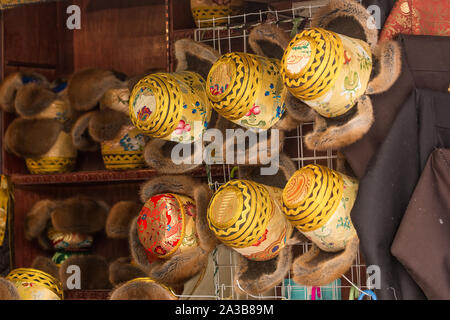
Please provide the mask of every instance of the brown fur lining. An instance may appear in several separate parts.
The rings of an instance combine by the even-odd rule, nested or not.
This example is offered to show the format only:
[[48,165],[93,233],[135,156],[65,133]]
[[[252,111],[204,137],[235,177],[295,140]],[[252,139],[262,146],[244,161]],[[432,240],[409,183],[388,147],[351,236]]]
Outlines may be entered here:
[[252,49],[257,55],[264,56],[271,58],[281,59],[288,44],[290,40],[287,33],[283,30],[272,24],[262,24],[252,29],[249,36],[249,43]]
[[94,111],[90,118],[88,131],[90,135],[94,141],[101,142],[112,140],[116,138],[123,126],[127,124],[131,124],[129,117],[121,112],[110,109],[99,111]]
[[73,108],[78,111],[88,111],[94,108],[99,102],[103,96],[109,89],[120,88],[125,86],[124,82],[117,78],[114,72],[106,70],[96,69],[91,68],[82,70],[73,74],[68,83],[67,92],[70,103]]
[[0,300],[21,300],[21,298],[14,284],[8,280],[2,277],[0,277]]
[[130,224],[133,218],[137,216],[140,212],[142,208],[141,204],[131,201],[120,201],[113,206],[109,212],[106,221],[106,233],[108,237],[116,239],[127,239],[129,231]]
[[347,272],[351,266],[356,256],[359,246],[359,240],[356,234],[348,243],[344,250],[336,253],[331,253],[322,251],[315,245],[307,252],[294,260],[292,268],[293,276],[293,280],[300,285],[311,286],[319,286],[326,285],[337,279]]
[[357,101],[357,105],[353,108],[357,108],[355,115],[349,120],[340,125],[328,125],[324,118],[317,114],[316,120],[313,131],[305,136],[305,143],[308,148],[314,150],[324,151],[328,149],[339,149],[349,145],[361,139],[369,130],[374,120],[372,102],[368,96],[362,96]]
[[[253,295],[261,294],[274,287],[283,281],[290,268],[292,261],[292,253],[290,245],[282,249],[276,258],[268,261],[251,261],[239,255],[234,281],[235,290],[242,293],[249,293]],[[241,288],[246,292],[242,292]]]
[[15,102],[15,108],[17,113],[21,116],[25,118],[33,117],[37,115],[44,110],[57,98],[57,94],[45,87],[39,84],[35,83],[30,83],[25,85],[17,91]]
[[291,117],[300,122],[313,122],[317,113],[310,107],[300,100],[298,99],[289,92],[287,92],[285,103],[286,103],[286,111]]
[[375,78],[369,82],[366,92],[368,94],[376,94],[381,93],[386,91],[396,82],[399,77],[401,72],[402,58],[402,54],[401,49],[399,45],[396,41],[387,41],[379,44],[374,52],[373,51],[374,56],[377,56],[379,63],[379,72]]
[[40,270],[47,273],[51,275],[57,279],[59,279],[59,269],[58,267],[50,258],[42,256],[37,256],[33,261],[31,267],[32,268]]
[[207,78],[209,71],[214,63],[221,56],[218,52],[211,47],[202,43],[195,41],[191,39],[180,39],[174,43],[175,49],[175,55],[177,63],[176,71],[183,71],[187,70],[197,72],[205,79]]
[[114,286],[128,281],[136,278],[148,276],[146,272],[136,265],[131,264],[131,261],[129,257],[122,257],[112,262],[109,266],[109,280]]
[[110,295],[110,300],[177,300],[177,298],[163,287],[157,283],[153,283],[144,281],[136,281],[134,282],[124,283],[113,290]]
[[63,125],[58,120],[48,119],[43,119],[37,120],[16,118],[9,126],[6,131],[5,138],[5,146],[7,151],[12,153],[19,157],[26,158],[32,158],[39,157],[47,153],[56,142],[59,135],[63,129]]
[[25,219],[25,236],[27,240],[31,240],[37,237],[45,231],[48,225],[53,211],[58,204],[58,201],[48,200],[42,200],[35,203],[31,209],[27,213]]
[[73,145],[79,150],[84,151],[94,151],[98,150],[100,146],[97,142],[93,140],[89,133],[88,127],[89,129],[90,120],[95,113],[95,111],[89,112],[84,114],[77,119],[72,128],[71,133]]
[[130,88],[119,88],[117,89],[110,89],[105,93],[100,102],[100,108],[101,110],[105,109],[109,109],[117,111],[122,113],[128,116],[129,114],[129,110]]
[[[367,42],[371,48],[374,48],[378,41],[378,31],[376,28],[370,29],[368,26],[368,22],[371,16],[365,8],[360,4],[353,0],[330,0],[329,4],[317,11],[315,15],[312,18],[312,27],[320,27],[345,35],[363,40]],[[364,37],[362,37],[362,32],[363,29]]]
[[142,268],[148,272],[152,278],[162,283],[170,285],[183,283],[199,273],[207,264],[208,254],[214,249],[217,244],[217,240],[207,226],[206,215],[207,208],[212,194],[207,185],[201,184],[192,178],[184,176],[160,176],[152,179],[143,185],[141,189],[141,199],[144,203],[152,196],[163,193],[168,192],[185,195],[191,197],[195,201],[197,214],[196,225],[196,229],[199,239],[199,247],[175,255],[166,260],[160,259],[155,261],[150,264],[145,250],[140,243],[137,232],[137,217],[131,223],[129,240],[130,244],[130,250],[133,258]]
[[32,78],[37,79],[41,86],[45,87],[49,86],[47,79],[42,75],[33,72],[29,73],[16,72],[11,74],[6,77],[0,85],[0,106],[4,111],[9,112],[15,112],[15,101],[18,90],[23,87],[23,78],[24,76]]
[[108,212],[109,209],[102,203],[93,199],[82,197],[73,197],[62,201],[55,208],[52,214],[52,224],[55,229],[62,232],[96,233],[105,227],[105,223]]

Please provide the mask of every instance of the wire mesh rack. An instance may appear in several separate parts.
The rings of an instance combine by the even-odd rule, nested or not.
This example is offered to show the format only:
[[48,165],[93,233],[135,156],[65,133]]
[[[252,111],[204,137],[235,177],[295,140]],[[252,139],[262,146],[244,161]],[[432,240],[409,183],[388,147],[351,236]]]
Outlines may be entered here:
[[[215,299],[257,299],[264,300],[268,299],[331,300],[347,300],[352,291],[356,292],[356,298],[363,290],[370,289],[366,283],[366,267],[358,250],[356,258],[348,272],[339,279],[329,285],[318,288],[301,286],[292,281],[290,272],[286,277],[283,282],[271,290],[263,294],[255,296],[248,293],[240,294],[236,291],[233,281],[237,266],[237,252],[222,245],[213,252],[214,269]],[[246,52],[250,51],[247,41],[250,29],[262,23],[275,23],[289,33],[294,29],[309,27],[314,13],[326,4],[328,0],[315,0],[293,4],[292,8],[283,10],[271,10],[226,17],[225,25],[216,25],[217,20],[210,20],[212,27],[198,27],[194,33],[194,39],[212,46],[221,54],[234,51]],[[321,152],[307,149],[304,145],[303,136],[313,129],[313,123],[303,123],[294,130],[286,135],[284,150],[299,168],[311,163],[325,165],[332,169],[336,167],[337,152],[332,150]],[[223,164],[223,175],[208,177],[208,182],[212,190],[216,191],[219,187],[235,177],[236,166]],[[311,247],[311,243],[297,244],[299,252],[304,253]]]

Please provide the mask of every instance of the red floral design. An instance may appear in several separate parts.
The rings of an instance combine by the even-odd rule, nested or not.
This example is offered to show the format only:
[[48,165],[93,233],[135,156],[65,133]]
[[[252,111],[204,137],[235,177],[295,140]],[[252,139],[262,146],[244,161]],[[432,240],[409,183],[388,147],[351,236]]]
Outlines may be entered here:
[[245,116],[249,116],[253,114],[256,115],[260,114],[261,110],[260,107],[254,104],[253,105],[253,106],[248,112]]
[[180,121],[176,129],[175,128],[175,133],[178,135],[180,135],[184,133],[185,132],[190,132],[191,130],[191,126],[184,121],[185,120],[180,120]]
[[398,0],[387,19],[380,36],[380,41],[387,40],[391,40],[399,34],[430,35],[450,36],[450,2],[447,0]]
[[267,237],[268,229],[266,229],[264,234],[258,239],[256,243],[251,246],[256,246],[254,247],[258,246],[267,239]]

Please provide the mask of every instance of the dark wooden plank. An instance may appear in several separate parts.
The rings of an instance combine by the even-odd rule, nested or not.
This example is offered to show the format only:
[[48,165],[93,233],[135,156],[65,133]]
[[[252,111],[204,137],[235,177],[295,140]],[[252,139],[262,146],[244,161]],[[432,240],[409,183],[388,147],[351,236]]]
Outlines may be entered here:
[[165,20],[164,16],[165,10],[164,1],[127,1],[125,7],[121,1],[109,1],[101,0],[95,1],[77,0],[73,2],[81,7],[81,30],[73,30],[74,70],[89,67],[98,67],[118,70],[130,75],[138,74],[149,68],[166,68],[166,59]]
[[57,62],[58,45],[56,40],[57,38],[57,26],[56,3],[43,3],[17,7],[4,12],[5,38],[5,54],[4,58],[7,65],[9,60],[17,63],[22,62],[56,66]]

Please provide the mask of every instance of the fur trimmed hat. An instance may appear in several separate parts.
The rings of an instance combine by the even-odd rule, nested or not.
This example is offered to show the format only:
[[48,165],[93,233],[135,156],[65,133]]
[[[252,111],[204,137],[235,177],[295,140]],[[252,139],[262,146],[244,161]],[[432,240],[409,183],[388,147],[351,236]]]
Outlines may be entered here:
[[21,298],[14,284],[10,281],[2,277],[0,277],[0,300],[21,300]]
[[38,158],[43,156],[52,149],[65,155],[76,153],[69,139],[61,138],[62,133],[68,131],[74,116],[67,99],[66,94],[67,81],[59,80],[51,84],[41,75],[33,73],[27,74],[18,72],[10,75],[3,81],[0,87],[0,100],[5,111],[17,113],[19,117],[13,120],[6,130],[4,143],[7,151],[21,158]]
[[[16,98],[19,94],[22,88],[28,84],[34,87],[42,88],[43,90],[51,88],[47,79],[42,75],[34,72],[28,73],[21,72],[17,72],[9,75],[4,79],[0,86],[0,106],[4,111],[12,113],[16,111]],[[39,101],[45,100],[47,98],[45,93],[44,95],[40,97]],[[27,101],[29,104],[31,101],[25,99],[20,101]],[[23,107],[22,102],[19,106]]]
[[128,105],[129,93],[127,94],[128,82],[125,75],[112,71],[92,68],[82,70],[73,74],[69,81],[67,91],[68,99],[75,111],[84,113],[74,124],[71,131],[73,143],[77,149],[84,151],[94,151],[99,149],[101,142],[114,139],[125,124],[132,124],[128,118]]
[[195,203],[196,213],[195,227],[198,238],[198,246],[189,249],[185,251],[175,253],[167,259],[159,259],[149,262],[147,252],[139,240],[137,228],[137,217],[132,221],[129,233],[130,250],[133,261],[153,279],[158,282],[170,286],[176,286],[184,283],[202,271],[206,266],[209,253],[215,248],[218,242],[207,226],[206,213],[211,194],[209,187],[192,178],[185,176],[160,176],[150,180],[143,185],[141,189],[141,200],[145,203],[150,197],[164,193],[172,193],[187,196],[193,199]]
[[[183,71],[187,70],[199,73],[206,79],[210,70],[213,65],[221,56],[216,50],[209,46],[190,39],[182,39],[175,42],[175,54],[177,61],[177,66],[176,71]],[[186,159],[180,164],[174,164],[171,158],[172,149],[178,144],[164,140],[154,139],[146,145],[144,152],[144,157],[148,165],[153,168],[164,174],[180,174],[190,172],[198,168],[201,164],[193,160],[199,158],[195,152],[201,152],[200,148],[195,149],[189,154],[190,159]],[[271,39],[275,37],[271,34],[274,32],[278,35],[285,35],[277,29],[270,29],[265,31],[262,35],[255,36],[251,42],[255,46],[254,51],[259,51],[264,54],[271,57],[282,53],[286,44],[288,39],[281,40],[277,39],[274,41],[275,45],[270,46],[265,44],[266,39]],[[267,141],[256,142],[256,144],[247,146],[245,152],[246,155],[245,160],[245,164],[260,164],[262,160],[257,157],[258,153],[257,150],[271,150],[272,142],[270,135]],[[294,118],[284,114],[281,119],[272,127],[279,130],[279,135],[276,137],[279,147],[278,151],[282,150],[285,131],[294,129],[299,122]],[[246,129],[226,119],[217,113],[213,111],[212,118],[208,128],[219,129],[223,137],[226,137],[226,129],[242,129],[245,133]],[[226,158],[227,150],[232,150],[229,148],[235,148],[234,136],[231,140],[224,139],[221,150],[224,159]],[[207,147],[208,143],[203,142],[203,146]]]
[[[314,120],[316,123],[312,132],[306,135],[305,142],[308,148],[317,150],[338,149],[349,145],[360,139],[370,128],[373,122],[373,110],[369,95],[383,92],[390,88],[397,79],[400,73],[401,63],[401,54],[398,44],[394,41],[378,43],[378,32],[376,28],[369,26],[373,19],[364,7],[353,0],[330,0],[328,4],[317,12],[312,18],[311,26],[315,28],[319,27],[333,32],[364,41],[368,44],[372,53],[372,69],[369,81],[363,95],[357,99],[355,107],[351,108],[342,115],[328,118],[323,116],[295,97],[290,92],[286,100],[287,113],[296,120],[303,122]],[[277,28],[263,24],[254,28],[250,35],[250,39],[259,39],[261,34],[269,33],[266,30],[273,30]],[[280,32],[272,32],[273,38],[264,45],[269,48],[277,43],[285,43],[285,40],[273,40],[285,38]],[[329,105],[334,105],[332,100]]]
[[[83,239],[89,239],[88,235],[91,235],[104,229],[108,211],[108,206],[104,202],[81,196],[60,200],[42,200],[37,202],[30,210],[27,214],[25,220],[25,236],[27,240],[37,239],[42,248],[47,250],[58,249],[54,246],[60,242],[55,240],[67,233],[76,233],[80,235],[82,239],[76,240],[84,244]],[[64,261],[58,264],[53,260],[47,257],[41,256],[37,256],[32,263],[32,268],[41,270],[51,275],[60,280],[66,289],[67,283],[67,278],[71,275],[66,273],[66,269],[71,265],[75,265],[79,266],[83,275],[81,282],[81,288],[84,290],[97,289],[107,289],[111,287],[108,270],[108,264],[105,258],[91,254],[87,254],[83,251],[79,252],[78,243],[68,243],[68,247],[64,249],[68,254]],[[52,233],[57,235],[55,239],[50,239]],[[74,252],[72,252],[71,246],[74,246]]]
[[129,281],[118,286],[111,292],[110,296],[110,300],[178,300],[178,299],[171,289],[156,282],[149,278],[141,277]]
[[[290,270],[292,263],[293,251],[293,247],[288,244],[292,241],[288,239],[286,246],[280,250],[279,254],[274,258],[266,261],[253,261],[248,259],[241,255],[238,255],[236,272],[234,274],[233,284],[237,292],[245,294],[258,295],[263,293],[273,288],[283,281],[285,277]],[[279,170],[277,174],[273,176],[268,176],[260,175],[260,167],[248,166],[239,168],[239,179],[246,179],[269,186],[279,188],[283,188],[289,178],[295,171],[295,166],[288,156],[283,153],[280,156]],[[295,229],[291,237],[296,237]]]

